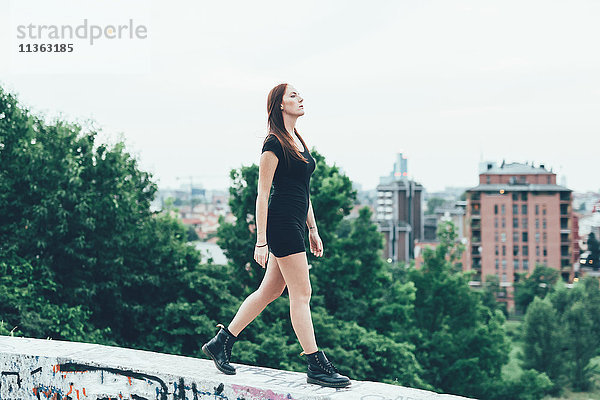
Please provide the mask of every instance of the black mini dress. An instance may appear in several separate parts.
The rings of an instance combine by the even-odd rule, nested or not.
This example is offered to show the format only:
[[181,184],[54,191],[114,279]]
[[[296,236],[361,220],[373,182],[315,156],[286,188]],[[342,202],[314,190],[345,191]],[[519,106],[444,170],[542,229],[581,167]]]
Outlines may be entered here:
[[294,158],[288,154],[289,167],[284,157],[282,145],[274,134],[269,134],[261,152],[272,151],[279,159],[273,179],[273,191],[269,199],[268,208],[266,234],[269,251],[277,257],[282,257],[292,254],[305,251],[305,240],[306,223],[309,205],[309,190],[310,178],[317,164],[306,147],[302,153],[309,163]]

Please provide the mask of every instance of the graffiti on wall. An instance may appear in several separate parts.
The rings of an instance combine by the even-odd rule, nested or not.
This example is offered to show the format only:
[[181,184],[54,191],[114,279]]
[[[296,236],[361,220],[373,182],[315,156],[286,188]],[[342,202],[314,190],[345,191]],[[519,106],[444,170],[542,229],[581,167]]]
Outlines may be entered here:
[[[168,382],[158,376],[121,368],[104,367],[71,362],[59,363],[47,363],[47,365],[36,366],[32,359],[19,361],[14,359],[0,364],[3,369],[0,373],[0,400],[121,400],[125,399],[140,400],[201,400],[205,399],[224,400],[250,400],[254,397],[226,394],[224,383],[212,387],[196,382],[188,382],[182,377]],[[260,397],[266,399],[279,400],[283,398],[274,392],[271,397]],[[293,399],[290,395],[285,399]]]
[[[205,380],[161,374],[150,374],[129,369],[95,365],[75,362],[62,362],[56,359],[32,356],[0,354],[0,400],[199,400],[295,400],[289,392],[307,391],[316,397],[321,394],[325,396],[339,392],[351,391],[361,386],[364,382],[353,382],[352,388],[332,389],[309,384],[296,373],[243,365],[237,368],[238,374],[255,375],[263,386],[277,388],[277,391],[239,384],[209,383]],[[404,395],[389,397],[377,394],[357,394],[355,398],[363,400],[417,400],[417,398]]]

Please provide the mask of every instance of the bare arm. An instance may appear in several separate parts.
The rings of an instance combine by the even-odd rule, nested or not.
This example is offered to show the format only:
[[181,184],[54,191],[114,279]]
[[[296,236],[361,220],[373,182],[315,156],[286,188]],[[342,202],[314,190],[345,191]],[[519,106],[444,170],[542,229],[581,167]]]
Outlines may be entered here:
[[258,192],[256,202],[256,206],[255,219],[257,227],[257,245],[262,245],[267,242],[266,235],[267,216],[268,208],[268,203],[273,177],[279,160],[275,154],[271,151],[264,151],[261,156],[259,166]]
[[309,197],[309,205],[306,223],[309,229],[309,232],[316,232],[317,230],[316,221],[315,219],[311,201]]

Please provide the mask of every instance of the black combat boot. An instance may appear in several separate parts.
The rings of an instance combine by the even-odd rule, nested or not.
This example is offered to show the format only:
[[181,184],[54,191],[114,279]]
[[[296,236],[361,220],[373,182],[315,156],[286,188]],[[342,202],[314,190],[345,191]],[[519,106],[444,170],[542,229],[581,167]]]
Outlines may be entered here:
[[307,383],[311,383],[323,386],[337,388],[349,386],[351,382],[349,378],[343,375],[339,374],[339,372],[326,357],[323,351],[320,350],[311,354],[305,354],[308,362],[307,379]]
[[208,342],[202,346],[202,351],[214,361],[216,367],[222,372],[229,375],[237,374],[235,368],[229,364],[233,345],[237,339],[237,337],[230,333],[221,323],[216,326],[221,328],[215,337],[214,337]]

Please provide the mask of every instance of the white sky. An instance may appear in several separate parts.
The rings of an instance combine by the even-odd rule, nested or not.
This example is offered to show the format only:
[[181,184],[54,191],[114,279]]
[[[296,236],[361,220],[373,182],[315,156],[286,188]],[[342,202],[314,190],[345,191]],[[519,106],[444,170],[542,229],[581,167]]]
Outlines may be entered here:
[[[230,169],[258,162],[266,127],[266,95],[279,82],[290,82],[303,94],[306,113],[297,123],[309,147],[314,147],[365,189],[373,188],[392,169],[396,152],[406,152],[410,174],[432,192],[448,186],[476,186],[479,160],[543,163],[567,177],[567,186],[577,191],[600,190],[598,155],[600,147],[600,1],[501,0],[379,1],[148,1],[144,13],[148,29],[148,67],[145,73],[87,73],[41,74],[21,73],[12,69],[4,57],[0,57],[0,85],[16,93],[23,104],[51,116],[61,113],[70,120],[94,119],[103,130],[101,140],[110,141],[122,134],[143,168],[152,172],[161,187],[173,187],[188,181],[176,177],[193,176],[208,189],[228,188]],[[0,54],[11,50],[8,13],[0,12]],[[116,21],[138,18],[107,2],[104,11]],[[54,1],[17,0],[33,3],[41,13]],[[0,10],[8,10],[9,0],[0,0]],[[84,0],[99,5],[103,0]]]

